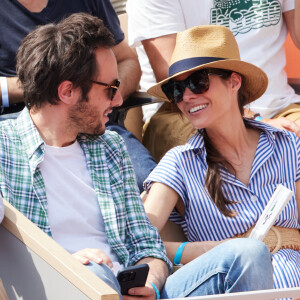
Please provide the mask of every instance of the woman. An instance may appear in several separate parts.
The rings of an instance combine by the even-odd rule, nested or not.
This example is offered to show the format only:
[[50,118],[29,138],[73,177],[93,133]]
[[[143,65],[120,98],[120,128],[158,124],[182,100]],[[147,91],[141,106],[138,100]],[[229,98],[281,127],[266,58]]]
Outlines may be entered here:
[[169,217],[183,227],[189,243],[185,244],[166,242],[167,254],[178,263],[185,264],[228,239],[244,233],[254,226],[276,187],[280,183],[293,191],[294,195],[276,221],[277,231],[281,232],[283,227],[295,242],[281,245],[281,249],[273,255],[274,279],[274,288],[293,287],[300,287],[300,262],[299,203],[300,193],[296,194],[296,188],[300,189],[300,140],[292,133],[277,129],[256,120],[242,119],[242,107],[263,95],[267,85],[267,78],[264,72],[253,65],[240,60],[238,47],[232,33],[224,27],[211,25],[195,27],[178,34],[169,70],[169,77],[151,88],[148,93],[174,103],[198,131],[185,145],[174,148],[167,153],[145,182],[145,187],[149,194],[145,203],[145,209],[152,223],[161,231]]

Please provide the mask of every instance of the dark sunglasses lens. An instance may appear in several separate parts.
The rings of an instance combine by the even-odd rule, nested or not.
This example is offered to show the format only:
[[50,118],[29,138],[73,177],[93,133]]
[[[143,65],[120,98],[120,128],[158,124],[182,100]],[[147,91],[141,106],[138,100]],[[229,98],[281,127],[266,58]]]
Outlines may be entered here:
[[166,83],[161,86],[162,90],[170,101],[175,104],[180,102],[182,99],[184,91],[184,86],[183,82],[179,81],[174,81],[170,80],[170,81]]
[[201,94],[205,92],[209,89],[209,79],[208,74],[206,70],[201,70],[197,72],[196,72],[191,75],[186,79],[182,81],[175,81],[171,80],[161,86],[162,90],[171,102],[176,104],[182,101],[185,88],[188,87],[193,93],[197,94]]
[[115,95],[116,95],[117,89],[117,88],[112,87],[110,88],[111,92],[111,99],[112,101]]
[[117,79],[113,85],[116,87],[110,87],[109,91],[110,95],[110,99],[113,100],[114,96],[115,96],[117,91],[120,84],[120,81],[118,80]]
[[209,89],[209,79],[208,74],[205,70],[201,70],[201,71],[193,73],[189,78],[188,76],[188,87],[193,93],[197,94],[201,94],[205,92]]

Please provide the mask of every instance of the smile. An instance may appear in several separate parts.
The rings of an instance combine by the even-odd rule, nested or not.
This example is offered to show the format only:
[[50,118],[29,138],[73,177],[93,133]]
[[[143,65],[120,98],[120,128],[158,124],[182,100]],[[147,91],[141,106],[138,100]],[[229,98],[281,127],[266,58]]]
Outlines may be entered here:
[[189,113],[193,113],[204,109],[209,105],[207,104],[203,104],[205,105],[201,105],[191,108],[189,111]]

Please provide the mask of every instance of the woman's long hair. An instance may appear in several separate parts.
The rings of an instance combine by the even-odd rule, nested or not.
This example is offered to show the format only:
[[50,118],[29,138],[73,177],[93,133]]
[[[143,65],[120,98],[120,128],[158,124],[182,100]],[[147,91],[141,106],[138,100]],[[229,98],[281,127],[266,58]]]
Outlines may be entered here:
[[[227,205],[235,203],[235,202],[226,198],[223,192],[222,187],[222,179],[220,173],[220,169],[221,165],[222,165],[234,173],[235,173],[235,169],[219,152],[214,146],[211,141],[207,134],[206,130],[204,128],[203,133],[204,144],[207,154],[207,159],[206,157],[207,165],[207,171],[205,181],[205,185],[210,196],[216,206],[220,211],[224,215],[228,217],[235,217],[237,213],[227,208]],[[246,103],[248,98],[246,92],[242,85],[238,93],[238,100],[239,110],[243,116],[243,108]],[[225,80],[231,76],[231,72],[226,79]]]

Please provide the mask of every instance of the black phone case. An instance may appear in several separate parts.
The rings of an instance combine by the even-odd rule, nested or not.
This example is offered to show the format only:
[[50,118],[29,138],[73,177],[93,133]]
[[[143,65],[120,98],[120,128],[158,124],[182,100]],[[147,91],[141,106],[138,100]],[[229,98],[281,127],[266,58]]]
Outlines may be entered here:
[[118,273],[117,278],[121,288],[121,294],[124,295],[128,295],[128,291],[130,288],[137,287],[141,287],[145,286],[149,270],[149,268],[148,264],[139,264],[141,265],[137,265],[130,267],[125,268]]

